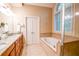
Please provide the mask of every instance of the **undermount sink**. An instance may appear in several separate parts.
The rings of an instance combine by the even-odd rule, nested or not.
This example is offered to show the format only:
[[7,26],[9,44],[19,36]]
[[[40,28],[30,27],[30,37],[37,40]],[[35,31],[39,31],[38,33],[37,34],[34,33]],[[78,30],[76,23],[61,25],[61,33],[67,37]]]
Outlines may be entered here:
[[3,40],[0,40],[0,50],[4,49],[5,45],[6,47],[7,42]]
[[2,39],[1,41],[0,39],[0,51],[4,49],[8,42],[7,41]]
[[0,44],[1,45],[5,45],[7,44],[3,42],[1,43]]
[[0,36],[0,40],[3,40],[8,38],[9,37],[5,34],[3,34]]
[[2,45],[6,45],[7,44],[6,40],[0,40],[0,47]]
[[4,49],[6,45],[6,43],[0,43],[0,50]]

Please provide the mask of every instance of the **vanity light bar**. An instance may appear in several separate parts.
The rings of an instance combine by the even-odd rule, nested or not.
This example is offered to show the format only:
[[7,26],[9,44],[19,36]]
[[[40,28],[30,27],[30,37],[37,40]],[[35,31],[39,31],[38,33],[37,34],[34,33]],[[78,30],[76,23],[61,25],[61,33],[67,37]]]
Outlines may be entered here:
[[14,13],[9,9],[11,8],[9,8],[4,4],[0,4],[0,12],[1,12],[6,15],[9,16],[14,16]]

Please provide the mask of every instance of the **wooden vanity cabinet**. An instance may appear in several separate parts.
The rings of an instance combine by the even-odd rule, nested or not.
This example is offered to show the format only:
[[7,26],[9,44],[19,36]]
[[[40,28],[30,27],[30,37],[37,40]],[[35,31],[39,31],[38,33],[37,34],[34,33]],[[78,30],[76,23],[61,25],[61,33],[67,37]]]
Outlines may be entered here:
[[18,56],[22,54],[23,47],[24,45],[23,40],[23,36],[22,34],[19,38],[18,40],[17,38],[16,45],[16,53],[17,51],[16,56]]
[[17,40],[7,49],[4,53],[3,52],[1,56],[20,56],[22,53],[23,48],[24,44],[23,41],[24,39],[22,34],[18,39],[17,37]]

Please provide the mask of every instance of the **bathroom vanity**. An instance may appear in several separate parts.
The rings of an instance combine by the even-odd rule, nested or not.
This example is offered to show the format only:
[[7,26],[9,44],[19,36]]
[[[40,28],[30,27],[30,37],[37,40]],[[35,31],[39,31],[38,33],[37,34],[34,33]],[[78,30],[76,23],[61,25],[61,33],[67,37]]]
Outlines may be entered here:
[[23,34],[15,34],[10,36],[6,39],[1,40],[0,45],[0,56],[20,56],[22,53],[23,48],[24,44],[24,39]]

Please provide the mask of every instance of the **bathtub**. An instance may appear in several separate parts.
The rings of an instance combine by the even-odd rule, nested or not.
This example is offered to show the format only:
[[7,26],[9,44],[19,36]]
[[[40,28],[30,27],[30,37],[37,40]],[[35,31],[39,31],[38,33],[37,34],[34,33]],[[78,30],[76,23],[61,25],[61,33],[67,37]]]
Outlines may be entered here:
[[48,55],[59,55],[60,53],[60,40],[52,37],[41,37],[41,42],[40,42],[42,47],[44,48]]

